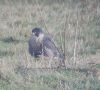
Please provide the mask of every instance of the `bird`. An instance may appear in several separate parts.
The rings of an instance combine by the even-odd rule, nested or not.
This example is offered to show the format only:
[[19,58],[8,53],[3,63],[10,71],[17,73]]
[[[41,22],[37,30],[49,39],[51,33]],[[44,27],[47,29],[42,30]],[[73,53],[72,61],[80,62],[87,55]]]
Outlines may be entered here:
[[34,57],[37,58],[39,58],[41,56],[49,57],[53,59],[54,58],[58,58],[63,65],[64,66],[65,66],[64,59],[64,54],[63,53],[59,51],[51,37],[47,34],[40,28],[39,28],[35,27],[37,28],[32,29],[32,34],[30,38],[28,43],[29,45],[29,54]]

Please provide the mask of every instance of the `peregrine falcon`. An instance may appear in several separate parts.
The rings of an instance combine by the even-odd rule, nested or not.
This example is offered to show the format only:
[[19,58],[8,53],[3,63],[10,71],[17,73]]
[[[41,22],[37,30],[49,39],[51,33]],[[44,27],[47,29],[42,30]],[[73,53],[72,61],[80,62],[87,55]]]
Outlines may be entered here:
[[29,51],[30,55],[36,58],[38,58],[42,55],[47,57],[51,57],[55,58],[56,57],[62,62],[63,62],[64,65],[64,57],[63,53],[62,53],[59,51],[54,43],[54,42],[51,37],[46,34],[41,28],[34,28],[32,31],[32,35],[29,40],[28,45],[29,43]]

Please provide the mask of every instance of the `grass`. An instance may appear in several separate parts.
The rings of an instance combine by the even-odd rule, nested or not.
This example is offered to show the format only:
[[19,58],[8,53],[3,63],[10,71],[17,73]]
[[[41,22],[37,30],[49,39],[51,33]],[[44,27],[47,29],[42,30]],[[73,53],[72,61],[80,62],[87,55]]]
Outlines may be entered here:
[[[64,0],[41,0],[43,1],[37,0],[24,0],[26,1],[21,0],[16,2],[16,0],[0,0],[0,21],[1,19],[0,26],[0,90],[34,90],[100,90],[100,6],[99,8],[100,1],[98,0]],[[63,51],[66,50],[66,65],[69,69],[65,70],[61,69],[54,70],[56,69],[48,69],[49,61],[49,59],[47,59],[41,60],[43,59],[36,60],[28,54],[28,39],[30,38],[31,32],[31,30],[35,27],[41,27],[47,34],[47,30],[46,32],[47,29],[54,40],[58,48],[62,48]],[[63,38],[64,33],[66,35],[65,39],[66,41],[66,45],[65,47],[61,44],[64,43],[64,36]],[[56,66],[56,61],[55,59],[53,63],[53,66]],[[64,30],[65,28],[66,32],[65,33]],[[75,63],[72,61],[75,60]],[[75,34],[77,31],[77,35]]]
[[17,73],[17,74],[13,76],[15,77],[11,76],[13,77],[10,76],[8,80],[9,82],[2,80],[0,80],[2,88],[1,86],[1,89],[4,90],[14,90],[12,89],[18,90],[16,89],[23,90],[28,90],[26,89],[35,90],[46,90],[44,89],[52,90],[65,89],[63,88],[68,89],[66,88],[73,90],[98,90],[100,89],[99,84],[100,86],[100,82],[94,78],[93,80],[93,77],[91,75],[87,76],[86,75],[85,73],[72,71],[65,70],[61,71],[51,71],[47,70],[49,71],[37,72],[36,70],[36,73],[33,69],[33,71],[30,70],[26,73],[30,75],[28,77],[28,75],[24,77],[21,76],[23,75],[19,75],[22,73]]

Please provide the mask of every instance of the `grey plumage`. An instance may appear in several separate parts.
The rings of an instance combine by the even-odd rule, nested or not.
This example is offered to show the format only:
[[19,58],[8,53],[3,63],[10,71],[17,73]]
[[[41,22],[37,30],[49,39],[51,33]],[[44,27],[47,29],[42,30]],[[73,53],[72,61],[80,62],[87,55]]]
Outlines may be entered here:
[[51,38],[46,34],[39,28],[34,28],[32,31],[33,35],[30,37],[29,44],[29,54],[30,52],[31,56],[34,56],[36,58],[40,56],[41,55],[48,57],[53,57],[51,58],[57,57],[60,61],[64,63],[64,57],[63,53],[60,52],[55,45]]

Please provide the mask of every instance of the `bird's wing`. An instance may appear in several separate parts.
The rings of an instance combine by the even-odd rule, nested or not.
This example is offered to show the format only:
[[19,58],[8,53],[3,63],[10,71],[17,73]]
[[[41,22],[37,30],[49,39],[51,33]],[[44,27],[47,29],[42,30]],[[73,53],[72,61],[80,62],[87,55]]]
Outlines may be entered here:
[[51,39],[52,38],[46,37],[44,37],[43,44],[44,50],[47,51],[45,52],[50,54],[57,55],[59,53],[57,49],[57,48],[54,43]]

